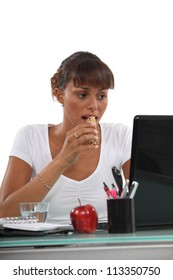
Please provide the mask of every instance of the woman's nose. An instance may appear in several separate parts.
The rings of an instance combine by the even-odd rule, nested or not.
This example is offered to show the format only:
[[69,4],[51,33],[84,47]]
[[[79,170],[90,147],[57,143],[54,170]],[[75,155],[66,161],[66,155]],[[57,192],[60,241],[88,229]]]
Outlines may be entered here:
[[94,110],[96,110],[98,107],[98,105],[96,97],[91,97],[89,100],[88,104],[88,108]]

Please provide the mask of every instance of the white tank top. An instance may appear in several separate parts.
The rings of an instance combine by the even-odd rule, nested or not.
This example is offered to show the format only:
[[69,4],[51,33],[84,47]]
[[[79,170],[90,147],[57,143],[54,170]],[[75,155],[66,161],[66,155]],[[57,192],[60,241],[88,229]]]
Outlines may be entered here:
[[[52,188],[45,197],[43,201],[49,201],[50,205],[47,221],[61,223],[70,223],[70,211],[75,207],[79,205],[78,198],[80,198],[82,204],[91,204],[95,207],[99,217],[99,221],[103,221],[107,220],[107,208],[106,201],[107,197],[103,188],[103,181],[111,188],[112,183],[115,183],[111,169],[114,165],[121,170],[123,164],[130,159],[131,153],[131,129],[123,124],[100,123],[101,131],[101,150],[99,162],[94,172],[86,179],[79,181],[74,180],[62,175],[60,177]],[[39,124],[37,125],[27,125],[20,129],[16,136],[10,155],[18,157],[27,162],[32,168],[32,178],[43,169],[48,163],[52,161],[48,135],[48,124]]]

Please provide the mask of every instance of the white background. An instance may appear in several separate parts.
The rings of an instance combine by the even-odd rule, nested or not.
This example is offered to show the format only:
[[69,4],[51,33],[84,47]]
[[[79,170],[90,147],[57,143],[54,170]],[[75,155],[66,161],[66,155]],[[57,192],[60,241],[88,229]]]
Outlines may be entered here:
[[62,60],[74,52],[81,50],[93,52],[109,65],[115,75],[116,85],[115,90],[110,91],[108,110],[101,121],[116,122],[123,122],[131,126],[135,114],[172,114],[173,70],[173,14],[172,1],[166,0],[63,0],[0,0],[0,93],[1,97],[0,108],[0,182],[5,171],[9,153],[17,130],[23,125],[35,123],[59,123],[62,118],[62,109],[60,105],[52,100],[50,86],[50,78],[56,71]]

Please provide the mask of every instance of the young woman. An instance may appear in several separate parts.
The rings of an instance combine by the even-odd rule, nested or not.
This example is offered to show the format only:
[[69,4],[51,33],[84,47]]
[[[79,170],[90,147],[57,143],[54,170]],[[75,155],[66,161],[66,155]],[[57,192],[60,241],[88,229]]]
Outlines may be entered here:
[[64,113],[62,122],[56,125],[40,124],[42,125],[28,125],[24,127],[17,133],[11,152],[6,172],[0,190],[0,217],[20,215],[19,210],[19,202],[47,201],[50,203],[48,217],[48,222],[69,223],[70,219],[70,212],[74,207],[78,205],[78,198],[80,198],[82,204],[92,204],[96,209],[100,220],[107,220],[106,199],[106,195],[103,186],[104,181],[110,188],[113,182],[115,184],[111,168],[114,166],[123,171],[124,177],[128,178],[129,174],[131,143],[131,130],[126,126],[122,124],[102,123],[100,121],[107,107],[108,101],[108,90],[114,88],[114,76],[108,66],[92,53],[80,51],[73,54],[64,60],[55,74],[51,79],[52,93],[58,102],[62,104]]

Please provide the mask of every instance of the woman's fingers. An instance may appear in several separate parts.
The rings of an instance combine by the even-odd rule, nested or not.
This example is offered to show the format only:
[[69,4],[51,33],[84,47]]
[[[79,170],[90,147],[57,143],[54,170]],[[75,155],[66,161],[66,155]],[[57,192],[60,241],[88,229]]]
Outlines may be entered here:
[[85,124],[83,125],[79,125],[74,128],[67,133],[65,139],[64,144],[60,152],[59,156],[65,160],[67,167],[73,164],[78,160],[81,153],[90,149],[95,149],[99,147],[99,144],[100,140],[98,134],[98,132],[94,126],[89,124]]
[[80,126],[76,127],[67,133],[67,140],[68,138],[70,142],[78,143],[76,144],[80,145],[85,145],[92,144],[94,143],[98,145],[99,141],[99,139],[98,132],[96,128],[90,125],[89,127],[82,127]]

